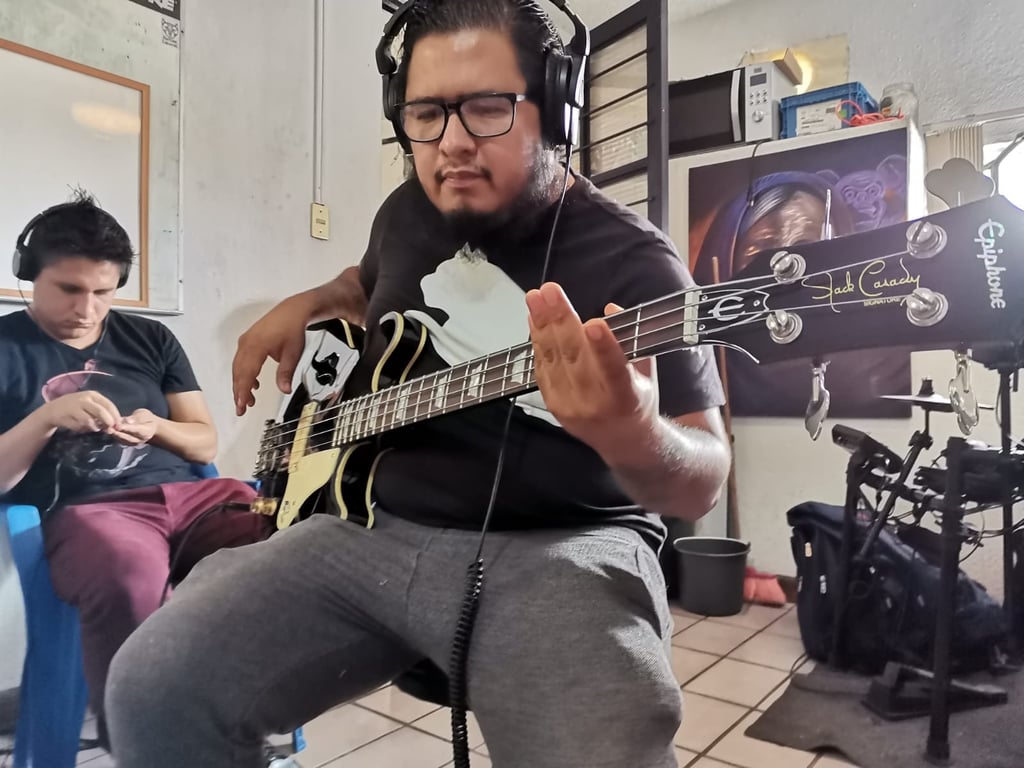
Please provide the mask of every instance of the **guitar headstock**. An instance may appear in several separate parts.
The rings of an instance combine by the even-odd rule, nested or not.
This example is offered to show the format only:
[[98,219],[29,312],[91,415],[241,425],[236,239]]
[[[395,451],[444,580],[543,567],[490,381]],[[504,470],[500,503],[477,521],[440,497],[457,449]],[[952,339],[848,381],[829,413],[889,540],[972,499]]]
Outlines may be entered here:
[[832,240],[763,252],[729,282],[700,290],[698,302],[690,301],[690,340],[706,343],[720,342],[738,346],[763,363],[789,359],[821,357],[835,352],[905,346],[916,350],[955,348],[984,343],[1024,339],[1024,213],[999,195],[905,223]]

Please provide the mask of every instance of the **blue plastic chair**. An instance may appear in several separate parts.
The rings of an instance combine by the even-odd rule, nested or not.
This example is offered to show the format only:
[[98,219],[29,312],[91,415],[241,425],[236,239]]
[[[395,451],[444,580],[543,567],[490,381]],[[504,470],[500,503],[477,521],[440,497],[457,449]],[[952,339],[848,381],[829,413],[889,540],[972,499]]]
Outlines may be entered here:
[[[83,670],[79,619],[77,609],[59,599],[54,591],[45,555],[39,511],[34,506],[0,504],[0,516],[8,533],[14,562],[21,585],[26,616],[27,650],[23,669],[12,768],[73,768],[76,764],[80,735],[87,703],[87,688]],[[215,465],[194,465],[195,474],[201,478],[218,477]],[[293,750],[298,752],[306,746],[300,727],[292,735]]]
[[0,506],[0,514],[5,520],[15,565],[21,583],[26,615],[27,651],[23,669],[13,759],[14,768],[63,768],[75,765],[87,700],[87,690],[83,673],[78,610],[58,599],[54,591],[45,559],[39,513],[35,507],[22,505]]

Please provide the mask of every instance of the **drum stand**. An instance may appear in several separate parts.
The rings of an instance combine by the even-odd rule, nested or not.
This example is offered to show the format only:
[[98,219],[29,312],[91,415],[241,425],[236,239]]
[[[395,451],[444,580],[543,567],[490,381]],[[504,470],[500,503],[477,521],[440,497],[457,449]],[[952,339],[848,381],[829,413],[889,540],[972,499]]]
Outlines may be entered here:
[[1021,666],[1022,658],[1020,640],[1012,630],[1015,626],[1016,603],[1019,597],[1013,587],[1014,552],[1012,544],[1014,500],[1012,474],[1011,391],[1017,391],[1020,370],[1024,367],[1024,351],[1021,344],[1005,344],[995,348],[978,350],[974,356],[975,361],[999,373],[999,396],[1000,454],[1002,458],[1003,480],[1002,528],[1003,536],[1004,614],[1011,629],[1006,648],[1008,665],[1015,667]]
[[932,655],[932,669],[928,670],[890,661],[882,674],[874,679],[863,702],[874,713],[887,720],[897,720],[930,715],[929,733],[925,753],[927,761],[940,765],[948,763],[950,752],[948,735],[949,715],[953,712],[1006,703],[1008,697],[1005,690],[991,685],[972,685],[953,680],[951,674],[952,632],[960,554],[963,537],[964,488],[964,472],[973,465],[975,453],[992,456],[969,448],[963,438],[949,438],[946,451],[947,467],[946,491],[942,500],[940,575],[936,609],[936,626]]
[[[845,440],[839,428],[833,430],[833,440],[852,451],[847,467],[847,485],[836,594],[840,596],[834,613],[832,644],[829,660],[830,667],[843,667],[842,639],[845,632],[845,615],[851,568],[866,562],[867,555],[892,511],[899,496],[899,489],[903,488],[922,451],[931,447],[933,442],[930,432],[930,413],[933,409],[924,405],[924,429],[915,431],[910,440],[908,450],[902,460],[874,439],[860,433],[852,440]],[[879,478],[872,471],[877,466],[898,464],[899,468],[896,480],[884,480],[880,490],[889,490],[889,495],[882,507],[878,509],[855,556],[853,551],[859,502],[862,497],[861,486]]]
[[[929,734],[925,752],[927,761],[945,765],[949,759],[949,713],[1005,703],[1008,697],[1004,689],[989,685],[969,685],[951,679],[952,632],[960,554],[963,539],[964,473],[979,463],[997,461],[1004,470],[1006,499],[1012,511],[1009,459],[1009,380],[1002,388],[1000,406],[1004,432],[1004,451],[1000,454],[969,448],[963,438],[949,438],[946,451],[947,469],[946,489],[942,501],[940,585],[937,597],[936,628],[931,671],[898,663],[888,663],[883,674],[873,680],[863,704],[881,717],[892,721],[930,714]],[[924,429],[914,433],[903,461],[884,446],[862,433],[838,426],[833,431],[833,440],[852,452],[847,469],[847,487],[833,629],[829,665],[840,669],[844,662],[842,645],[851,566],[863,565],[921,451],[931,446],[929,410],[926,406]],[[865,483],[878,487],[889,491],[890,496],[872,520],[855,558],[853,553],[861,488]],[[897,474],[894,480],[879,477],[875,470],[881,468],[885,475]]]
[[[978,457],[992,460],[981,452],[968,447],[964,438],[950,438],[946,448],[947,480],[941,527],[942,549],[935,641],[933,649],[933,673],[929,730],[925,757],[930,762],[941,765],[949,762],[949,712],[980,706],[1005,703],[1007,699],[1006,691],[994,686],[971,686],[971,695],[966,697],[956,695],[963,685],[952,686],[950,677],[951,667],[952,631],[962,534],[964,473]],[[996,460],[1005,465],[1001,456]]]
[[916,463],[921,451],[932,448],[933,440],[930,434],[930,415],[932,408],[924,407],[924,428],[914,432],[908,444],[909,449],[903,460],[903,466],[896,480],[892,482],[889,488],[889,495],[883,506],[875,516],[855,557],[856,562],[865,562],[870,550],[891,513],[899,496],[899,489],[905,486],[906,481]]

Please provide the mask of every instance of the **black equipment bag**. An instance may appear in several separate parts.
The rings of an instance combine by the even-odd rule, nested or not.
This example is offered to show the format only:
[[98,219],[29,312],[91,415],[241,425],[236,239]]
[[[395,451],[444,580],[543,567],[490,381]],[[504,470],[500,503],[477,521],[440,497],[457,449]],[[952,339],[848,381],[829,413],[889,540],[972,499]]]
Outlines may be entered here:
[[[889,524],[881,530],[865,564],[851,564],[841,657],[843,666],[868,674],[878,674],[890,660],[930,669],[939,589],[939,535],[919,527],[898,529]],[[798,576],[797,612],[802,641],[810,658],[827,662],[832,647],[833,625],[841,550],[843,507],[808,501],[789,510],[786,517],[792,529],[791,545]],[[993,650],[1007,635],[1008,628],[1001,606],[976,582],[958,570],[957,596],[953,622],[952,667],[957,674],[987,667]],[[868,523],[858,520],[852,552],[856,552],[865,535]]]
[[1011,589],[1013,596],[1013,604],[1012,631],[1019,646],[1024,646],[1024,529],[1018,529],[1011,535],[1011,545],[1013,552],[1013,560]]

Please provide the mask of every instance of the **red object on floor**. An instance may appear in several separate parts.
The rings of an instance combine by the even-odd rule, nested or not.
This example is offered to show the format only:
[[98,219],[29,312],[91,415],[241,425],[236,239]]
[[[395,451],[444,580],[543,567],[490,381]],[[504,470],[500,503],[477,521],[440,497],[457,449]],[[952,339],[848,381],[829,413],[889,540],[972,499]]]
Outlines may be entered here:
[[758,571],[749,565],[746,569],[744,584],[744,599],[748,602],[771,606],[783,606],[786,602],[785,595],[775,575]]

